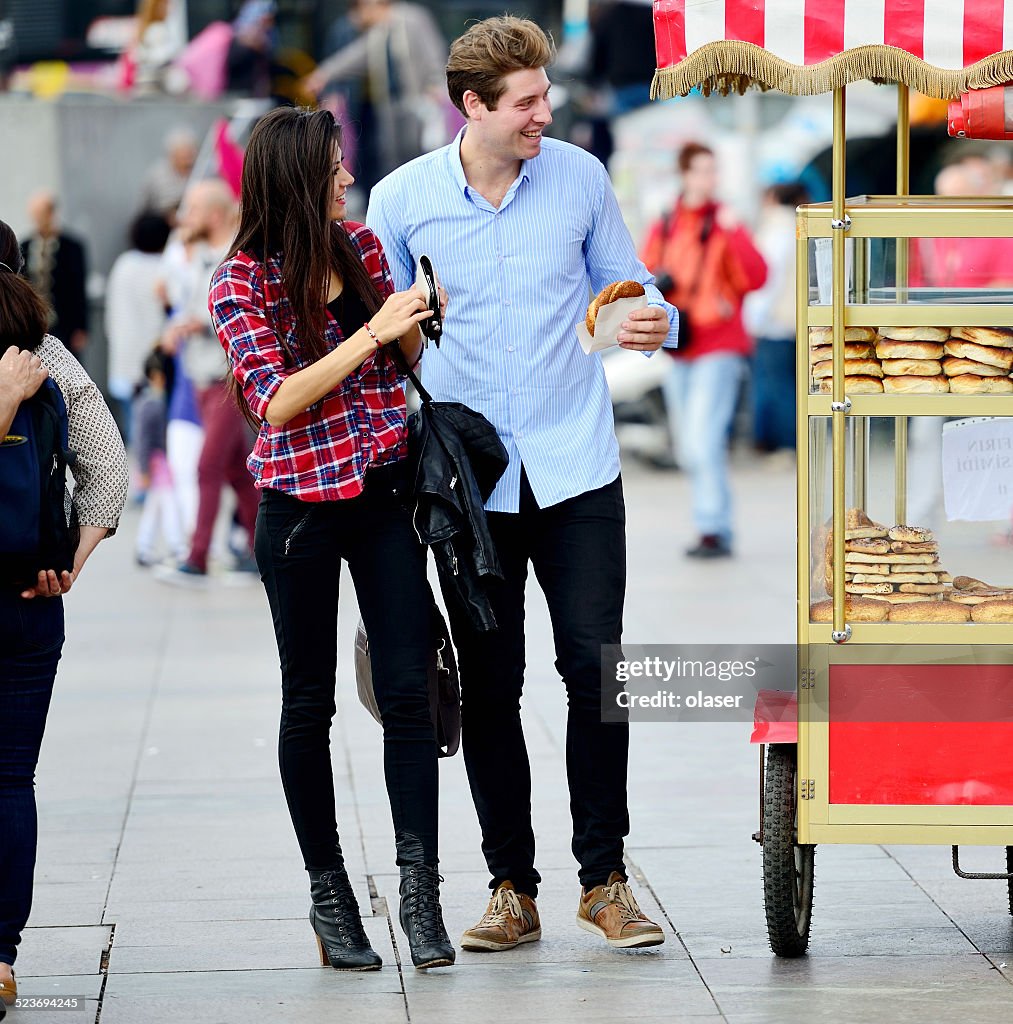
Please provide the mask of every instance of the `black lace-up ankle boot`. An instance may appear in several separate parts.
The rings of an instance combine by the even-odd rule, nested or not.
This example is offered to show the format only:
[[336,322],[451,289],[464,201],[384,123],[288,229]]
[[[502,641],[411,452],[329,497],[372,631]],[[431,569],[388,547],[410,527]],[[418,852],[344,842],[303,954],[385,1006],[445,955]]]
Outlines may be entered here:
[[454,965],[456,952],[444,925],[439,895],[439,884],[442,879],[436,866],[425,864],[421,841],[411,834],[399,834],[396,839],[400,877],[400,924],[408,940],[413,963],[416,968],[423,969]]
[[361,971],[376,970],[382,967],[382,959],[371,947],[363,927],[358,905],[345,870],[341,868],[322,872],[309,871],[312,902],[309,918],[317,938],[321,961],[321,965],[344,971]]

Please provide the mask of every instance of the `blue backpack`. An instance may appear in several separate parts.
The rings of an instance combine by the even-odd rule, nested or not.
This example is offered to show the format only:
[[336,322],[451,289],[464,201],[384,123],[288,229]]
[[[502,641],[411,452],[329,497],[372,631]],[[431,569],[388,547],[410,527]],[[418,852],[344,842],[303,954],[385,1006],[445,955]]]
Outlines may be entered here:
[[47,380],[33,397],[21,403],[6,436],[0,437],[0,583],[22,587],[35,585],[39,570],[70,571],[80,534],[74,514],[69,524],[65,507],[67,467],[74,464],[76,456],[69,448],[67,410],[61,391],[52,380]]

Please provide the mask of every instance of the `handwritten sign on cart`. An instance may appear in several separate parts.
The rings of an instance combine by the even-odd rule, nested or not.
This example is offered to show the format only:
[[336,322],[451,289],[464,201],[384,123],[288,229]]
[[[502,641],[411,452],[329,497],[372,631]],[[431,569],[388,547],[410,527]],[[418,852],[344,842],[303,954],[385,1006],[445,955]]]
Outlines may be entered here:
[[945,423],[943,430],[942,461],[945,509],[948,520],[983,521],[1008,520],[1013,509],[1013,419],[1006,417],[977,417]]

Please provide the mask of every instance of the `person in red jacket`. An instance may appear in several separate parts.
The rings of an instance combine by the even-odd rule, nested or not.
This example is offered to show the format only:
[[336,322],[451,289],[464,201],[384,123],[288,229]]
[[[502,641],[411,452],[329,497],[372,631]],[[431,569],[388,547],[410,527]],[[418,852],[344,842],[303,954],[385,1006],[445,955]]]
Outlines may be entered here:
[[683,189],[675,208],[650,227],[641,254],[642,261],[656,274],[659,287],[680,312],[680,339],[664,389],[675,450],[681,466],[691,475],[693,498],[693,519],[700,538],[686,553],[689,557],[714,558],[732,554],[732,505],[727,469],[728,439],[738,393],[753,344],[742,321],[743,296],[764,284],[767,265],[731,209],[716,202],[717,168],[713,150],[698,143],[689,143],[679,152],[678,165]]

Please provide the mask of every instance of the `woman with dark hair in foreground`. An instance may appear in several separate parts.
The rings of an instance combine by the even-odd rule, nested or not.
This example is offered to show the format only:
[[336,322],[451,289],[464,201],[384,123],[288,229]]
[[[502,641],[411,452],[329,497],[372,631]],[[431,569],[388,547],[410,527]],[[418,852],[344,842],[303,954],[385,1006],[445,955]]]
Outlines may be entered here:
[[339,970],[377,970],[382,961],[369,945],[345,866],[337,830],[329,735],[335,708],[336,628],[340,564],[347,562],[370,643],[373,679],[384,728],[384,763],[401,875],[401,920],[416,968],[449,966],[456,956],[442,921],[437,862],[437,749],[427,696],[430,598],[425,572],[425,552],[412,527],[407,501],[405,395],[391,347],[410,365],[422,352],[418,323],[432,314],[417,287],[395,294],[381,244],[366,226],[345,222],[345,191],[354,180],[342,164],[340,133],[330,113],[280,108],[257,124],[245,154],[239,236],[211,285],[211,308],[217,332],[230,361],[237,400],[259,434],[248,464],[262,493],[254,548],[272,612],[281,661],[282,695],[279,753],[283,786],[309,878],[313,904],[310,915],[323,963]]
[[[126,458],[120,434],[99,391],[66,346],[46,332],[49,313],[42,298],[20,273],[21,256],[14,230],[0,220],[0,443],[12,455],[30,439],[11,430],[20,407],[53,380],[66,411],[69,448],[75,456],[70,465],[76,484],[66,512],[75,527],[67,547],[67,567],[49,566],[27,576],[21,554],[5,543],[0,562],[0,698],[4,735],[0,747],[0,1019],[17,996],[13,970],[18,946],[31,909],[38,832],[34,777],[64,638],[63,594],[69,592],[99,541],[115,532],[126,498],[128,478]],[[4,519],[18,515],[14,475],[26,462],[13,458],[0,461],[0,479],[5,485]],[[8,541],[18,523],[4,522],[4,541]],[[37,481],[21,493],[38,495]]]

